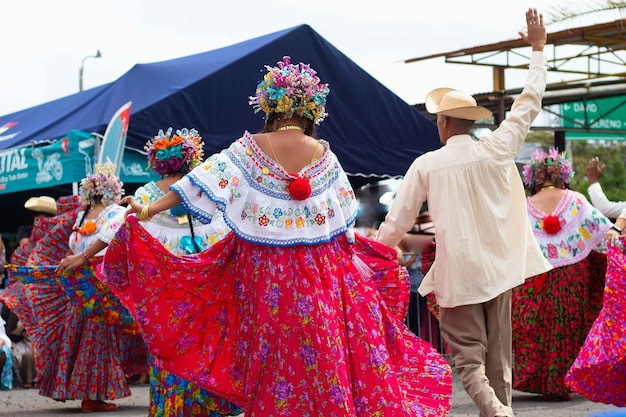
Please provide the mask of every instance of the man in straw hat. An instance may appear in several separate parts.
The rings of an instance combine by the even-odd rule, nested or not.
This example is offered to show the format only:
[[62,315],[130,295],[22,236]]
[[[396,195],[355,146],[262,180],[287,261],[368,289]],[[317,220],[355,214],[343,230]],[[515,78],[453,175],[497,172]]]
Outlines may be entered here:
[[34,216],[55,216],[57,213],[57,207],[55,199],[51,197],[47,196],[40,196],[38,197],[32,197],[28,199],[24,205],[24,207],[32,212]]
[[455,366],[465,389],[479,409],[481,417],[512,416],[511,289],[521,284],[528,277],[543,273],[551,268],[544,258],[532,233],[527,215],[524,188],[513,158],[522,145],[533,121],[539,112],[546,83],[546,59],[543,51],[547,37],[542,15],[530,8],[526,13],[528,33],[520,32],[521,38],[532,47],[532,52],[527,79],[521,95],[516,99],[508,116],[497,129],[476,141],[469,135],[476,120],[491,117],[491,111],[479,106],[471,95],[448,88],[435,89],[426,97],[426,109],[437,116],[437,125],[443,147],[416,159],[405,176],[390,210],[376,237],[379,241],[393,247],[412,226],[423,202],[427,200],[430,213],[436,228],[437,249],[435,261],[418,290],[423,296],[433,291],[440,307],[440,329],[450,347]]
[[[37,197],[31,197],[25,202],[24,206],[33,216],[34,222],[43,217],[57,216],[57,204],[54,198],[47,196],[39,196]],[[21,246],[29,241],[33,227],[32,223],[31,225],[23,225],[18,228],[17,235],[17,240],[18,246]]]

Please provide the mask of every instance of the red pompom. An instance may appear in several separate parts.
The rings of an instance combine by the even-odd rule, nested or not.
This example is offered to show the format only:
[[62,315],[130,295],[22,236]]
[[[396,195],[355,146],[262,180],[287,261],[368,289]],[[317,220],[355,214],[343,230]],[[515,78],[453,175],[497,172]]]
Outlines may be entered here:
[[558,217],[550,215],[551,216],[546,216],[543,220],[543,229],[546,233],[550,234],[554,234],[558,233],[561,229],[561,225]]
[[311,194],[312,190],[308,179],[304,178],[297,178],[289,183],[288,187],[288,191],[292,198],[299,200],[304,200],[308,198]]

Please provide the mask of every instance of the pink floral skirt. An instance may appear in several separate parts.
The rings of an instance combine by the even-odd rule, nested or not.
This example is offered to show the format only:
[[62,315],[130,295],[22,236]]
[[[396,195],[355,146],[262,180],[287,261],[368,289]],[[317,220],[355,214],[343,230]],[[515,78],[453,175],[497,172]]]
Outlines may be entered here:
[[140,226],[135,218],[129,217],[107,250],[102,269],[107,285],[117,294],[134,316],[148,346],[164,368],[242,407],[249,417],[282,416],[446,416],[450,408],[452,390],[451,371],[447,361],[426,342],[413,335],[403,322],[408,304],[409,283],[406,269],[398,267],[394,250],[360,236],[356,245],[349,244],[344,236],[318,245],[282,247],[261,245],[245,241],[232,234],[200,254],[178,257],[171,254]]

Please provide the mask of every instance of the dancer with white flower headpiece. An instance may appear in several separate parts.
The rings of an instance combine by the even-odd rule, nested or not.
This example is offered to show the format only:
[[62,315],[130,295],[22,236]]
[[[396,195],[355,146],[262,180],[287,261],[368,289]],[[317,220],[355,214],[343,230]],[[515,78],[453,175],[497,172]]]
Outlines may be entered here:
[[[83,298],[70,297],[66,282],[80,281],[82,276],[94,278],[103,253],[93,254],[88,260],[84,250],[97,236],[104,224],[124,209],[113,203],[120,199],[123,191],[121,182],[113,173],[115,167],[108,165],[97,165],[95,174],[89,174],[81,181],[79,189],[81,208],[77,213],[59,215],[50,229],[46,231],[33,250],[25,267],[17,267],[16,272],[26,284],[25,291],[33,317],[30,326],[37,354],[39,394],[58,401],[81,400],[81,411],[112,411],[118,409],[117,405],[107,401],[132,395],[125,375],[147,370],[147,352],[140,336],[129,331],[130,324],[121,322],[116,311],[109,311],[106,306],[96,304],[86,305]],[[47,241],[65,238],[67,243],[58,247],[84,257],[89,264],[79,271],[64,271],[56,276],[57,264],[50,264],[57,251],[55,243],[45,247]],[[111,314],[86,314],[92,310],[106,311]]]

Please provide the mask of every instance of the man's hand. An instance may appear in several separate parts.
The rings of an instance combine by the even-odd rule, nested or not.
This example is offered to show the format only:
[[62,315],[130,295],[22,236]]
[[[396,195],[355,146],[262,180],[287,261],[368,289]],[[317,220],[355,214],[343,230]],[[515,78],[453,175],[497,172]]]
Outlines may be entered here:
[[609,229],[606,233],[605,238],[608,242],[608,243],[612,245],[616,243],[614,242],[619,238],[621,234],[615,230],[613,229]]
[[529,8],[526,14],[526,18],[528,33],[519,32],[520,37],[531,46],[533,51],[543,51],[545,45],[547,41],[547,34],[543,19],[543,15],[537,12],[537,9]]
[[598,157],[593,157],[589,162],[586,167],[586,175],[590,185],[599,182],[599,180],[602,175],[605,168],[605,164],[600,165]]

